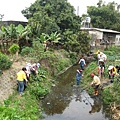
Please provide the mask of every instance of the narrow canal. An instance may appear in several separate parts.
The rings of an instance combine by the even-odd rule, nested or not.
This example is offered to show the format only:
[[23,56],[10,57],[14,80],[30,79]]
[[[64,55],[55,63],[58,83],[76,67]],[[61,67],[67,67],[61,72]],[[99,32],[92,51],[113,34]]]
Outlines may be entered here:
[[[73,66],[66,71],[66,72],[61,75],[57,77],[58,84],[54,87],[52,89],[51,93],[48,94],[42,102],[43,114],[44,118],[41,120],[111,120],[110,111],[102,102],[99,97],[93,98],[91,98],[91,96],[85,90],[81,92],[81,90],[80,86],[77,86],[75,85],[76,83],[75,79],[76,71],[79,67],[80,66]],[[83,77],[82,80],[84,79]]]

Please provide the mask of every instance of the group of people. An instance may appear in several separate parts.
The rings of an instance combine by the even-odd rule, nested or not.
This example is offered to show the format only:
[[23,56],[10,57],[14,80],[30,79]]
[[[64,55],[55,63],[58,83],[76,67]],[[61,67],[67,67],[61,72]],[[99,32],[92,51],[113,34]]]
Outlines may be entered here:
[[[101,78],[104,74],[104,72],[106,68],[106,64],[105,66],[107,60],[107,56],[102,52],[101,53],[98,49],[97,55],[98,63],[98,76],[94,74],[91,74],[92,78],[93,76],[93,80],[91,84],[91,85],[95,84],[95,95],[98,95],[98,89],[101,83],[100,77]],[[116,66],[110,65],[107,69],[108,73],[108,77],[112,83],[114,80],[115,76],[119,76],[120,66]]]
[[[97,54],[98,62],[98,66],[99,64],[98,70],[98,74],[100,78],[103,74],[104,76],[105,65],[107,58],[107,57],[102,51],[101,53],[98,49],[98,56]],[[115,76],[119,76],[120,66],[116,65],[118,66],[110,65],[108,68],[108,75],[109,79],[112,79],[113,80]]]
[[83,71],[85,66],[86,66],[86,63],[84,57],[82,56],[79,61],[78,64],[81,66],[79,67],[81,68],[77,69],[76,74],[76,84],[79,85],[80,83],[80,81],[83,75]]
[[17,74],[18,90],[18,91],[20,95],[21,96],[22,96],[24,91],[27,86],[27,84],[30,79],[30,74],[37,75],[38,73],[38,68],[40,67],[40,63],[36,63],[32,64],[31,63],[27,63],[25,67],[22,68],[22,70],[20,70]]
[[[97,52],[97,57],[98,63],[97,61],[98,65],[98,75],[96,75],[93,73],[92,72],[91,76],[93,79],[93,80],[90,84],[90,86],[93,86],[94,84],[94,94],[97,95],[98,95],[98,90],[101,83],[101,80],[100,80],[103,75],[104,75],[104,70],[105,72],[106,67],[105,65],[107,60],[107,56],[102,52],[99,50]],[[85,59],[82,57],[84,56],[82,56],[79,61],[78,63],[80,66],[80,70],[79,68],[76,72],[76,84],[79,85],[80,83],[80,81],[83,75],[83,71],[85,66],[86,66]],[[120,70],[120,66],[116,66],[110,65],[108,68],[108,75],[109,79],[112,79],[113,80],[115,76],[116,76],[120,75],[118,74]]]
[[[79,61],[78,63],[80,68],[78,70],[77,68],[76,75],[76,84],[79,85],[80,83],[80,81],[83,75],[84,68],[86,65],[86,63],[84,57],[82,56]],[[95,95],[98,95],[98,88],[100,84],[100,78],[94,74],[92,72],[91,76],[93,79],[93,80],[90,84],[91,87],[94,83],[95,86],[94,91]]]

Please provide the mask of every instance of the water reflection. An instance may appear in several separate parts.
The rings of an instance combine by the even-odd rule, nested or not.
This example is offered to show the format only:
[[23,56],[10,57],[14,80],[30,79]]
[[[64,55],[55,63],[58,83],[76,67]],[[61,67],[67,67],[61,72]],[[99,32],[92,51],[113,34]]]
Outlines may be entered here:
[[59,82],[54,88],[53,86],[51,93],[47,95],[45,99],[43,101],[42,107],[44,108],[44,112],[43,113],[45,117],[44,120],[89,120],[110,120],[110,116],[106,115],[105,111],[103,110],[103,106],[101,101],[99,97],[95,98],[91,98],[87,92],[85,90],[81,92],[81,88],[80,87],[75,85],[75,78],[76,70],[78,67],[79,66],[74,66],[69,69],[63,74],[57,78]]

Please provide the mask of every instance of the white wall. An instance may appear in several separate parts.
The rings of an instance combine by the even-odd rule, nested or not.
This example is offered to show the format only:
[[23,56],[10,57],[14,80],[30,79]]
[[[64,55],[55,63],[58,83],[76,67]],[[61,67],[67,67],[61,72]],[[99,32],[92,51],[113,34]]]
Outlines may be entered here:
[[118,46],[120,46],[120,35],[116,35],[115,41],[115,45]]
[[97,39],[102,39],[103,37],[103,32],[97,31],[89,31],[89,34],[95,34]]

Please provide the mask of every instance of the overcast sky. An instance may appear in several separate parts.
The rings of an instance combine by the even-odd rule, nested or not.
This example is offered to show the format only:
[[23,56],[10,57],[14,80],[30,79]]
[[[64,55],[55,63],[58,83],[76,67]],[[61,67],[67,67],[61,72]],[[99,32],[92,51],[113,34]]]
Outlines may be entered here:
[[[4,22],[6,20],[10,20],[23,21],[27,21],[25,17],[22,15],[21,11],[27,7],[28,7],[32,4],[30,3],[34,3],[36,1],[34,0],[0,0],[0,14],[4,14],[4,19],[3,17]],[[78,13],[80,15],[84,13],[86,13],[87,9],[86,6],[90,6],[93,5],[95,6],[99,0],[68,0],[68,2],[72,3],[70,4],[74,6],[76,10],[76,14]],[[102,0],[107,2],[106,3],[110,2],[115,1],[115,2],[120,4],[120,0]],[[79,7],[79,11],[77,11],[78,5]]]

